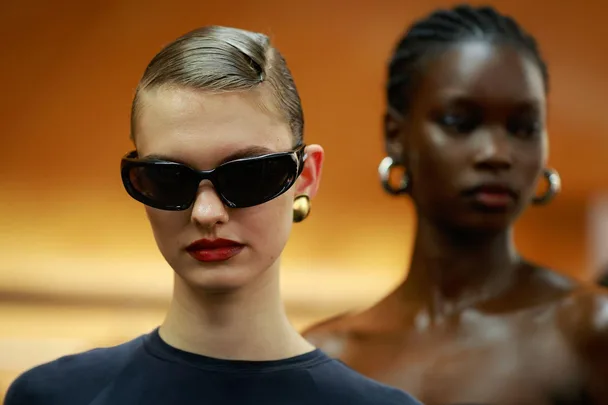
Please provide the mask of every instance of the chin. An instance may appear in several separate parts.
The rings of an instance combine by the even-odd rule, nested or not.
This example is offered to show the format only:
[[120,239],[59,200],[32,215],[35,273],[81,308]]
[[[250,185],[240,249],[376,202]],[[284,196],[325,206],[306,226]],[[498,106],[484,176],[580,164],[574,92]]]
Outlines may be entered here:
[[507,229],[512,225],[516,218],[516,216],[509,212],[502,213],[475,213],[468,215],[456,224],[455,223],[456,228],[460,229],[464,232],[475,233],[496,233],[501,232]]
[[186,284],[192,288],[208,292],[226,293],[238,290],[250,284],[252,280],[256,278],[252,271],[228,265],[204,266],[195,266],[180,270],[178,274]]
[[228,293],[237,291],[246,287],[254,283],[265,273],[264,266],[258,265],[259,266],[252,265],[251,261],[234,260],[236,257],[230,260],[219,262],[212,262],[202,263],[188,257],[180,266],[172,266],[174,270],[181,279],[189,288],[203,292],[214,293]]

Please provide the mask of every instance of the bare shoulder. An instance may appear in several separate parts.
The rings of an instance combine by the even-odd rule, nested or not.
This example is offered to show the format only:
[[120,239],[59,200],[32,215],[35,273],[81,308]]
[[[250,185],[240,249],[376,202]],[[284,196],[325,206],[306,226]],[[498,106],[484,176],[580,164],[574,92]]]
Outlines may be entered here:
[[556,324],[562,334],[575,350],[579,348],[588,348],[592,345],[601,344],[608,349],[608,290],[590,282],[581,281],[554,270],[528,263],[523,273],[516,297],[512,301],[523,307],[532,307],[543,306],[554,311]]
[[514,292],[515,294],[512,301],[518,306],[527,307],[545,306],[562,308],[572,301],[572,297],[579,295],[581,291],[589,290],[592,286],[558,271],[530,263],[527,263],[522,269],[517,288]]
[[557,313],[558,319],[558,324],[563,335],[569,343],[573,351],[577,356],[581,366],[581,375],[586,393],[598,404],[608,404],[608,387],[605,383],[608,379],[608,290],[590,284],[582,285],[571,293],[569,297],[563,301]]
[[537,267],[534,271],[529,283],[537,295],[546,295],[546,298],[554,297],[557,304],[557,313],[559,323],[565,333],[578,340],[585,336],[585,340],[592,339],[596,336],[602,337],[608,333],[608,290],[589,282],[580,281],[553,270]]
[[302,334],[309,342],[332,357],[339,357],[343,351],[351,328],[351,323],[354,316],[350,313],[343,313],[317,323],[306,329]]
[[589,284],[580,284],[578,287],[572,290],[568,297],[563,300],[558,313],[560,325],[565,334],[567,334],[577,346],[586,350],[604,348],[602,349],[608,351],[608,291],[603,288]]
[[530,264],[529,266],[530,272],[529,271],[530,277],[525,281],[529,282],[529,287],[541,289],[550,294],[559,294],[560,296],[567,295],[571,292],[581,287],[581,282],[571,277],[554,270]]

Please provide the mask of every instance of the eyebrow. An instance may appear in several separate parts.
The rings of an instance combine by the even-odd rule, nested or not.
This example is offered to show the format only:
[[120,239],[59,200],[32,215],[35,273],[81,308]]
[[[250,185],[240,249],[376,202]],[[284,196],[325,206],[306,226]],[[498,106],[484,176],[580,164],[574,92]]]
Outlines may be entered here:
[[[234,160],[252,157],[260,156],[277,152],[265,147],[259,146],[250,146],[237,151],[225,157],[219,162],[218,161],[218,166],[224,163]],[[151,154],[140,157],[143,159],[158,160],[179,163],[189,165],[189,164],[181,160],[161,154]]]
[[[465,96],[457,94],[444,94],[439,99],[443,104],[462,105],[480,104],[484,104],[484,98]],[[509,101],[508,104],[517,108],[522,109],[529,109],[542,110],[543,101],[535,98],[521,98],[515,100]]]
[[505,111],[509,111],[509,114],[525,114],[537,116],[542,116],[546,115],[546,110],[543,105],[543,103],[538,100],[530,99],[523,99],[504,102],[491,102],[489,103],[472,98],[460,98],[449,99],[445,99],[436,104],[434,104],[432,109],[436,114],[446,110],[455,108],[459,109],[464,108],[468,110],[472,109],[478,112],[499,108]]

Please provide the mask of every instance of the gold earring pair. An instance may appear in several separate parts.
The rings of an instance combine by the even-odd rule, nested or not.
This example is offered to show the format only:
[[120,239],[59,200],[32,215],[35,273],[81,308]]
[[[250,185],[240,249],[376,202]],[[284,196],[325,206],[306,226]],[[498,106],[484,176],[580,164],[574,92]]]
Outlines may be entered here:
[[293,204],[293,222],[297,223],[301,222],[309,216],[311,210],[311,206],[310,199],[307,195],[301,195],[296,197]]

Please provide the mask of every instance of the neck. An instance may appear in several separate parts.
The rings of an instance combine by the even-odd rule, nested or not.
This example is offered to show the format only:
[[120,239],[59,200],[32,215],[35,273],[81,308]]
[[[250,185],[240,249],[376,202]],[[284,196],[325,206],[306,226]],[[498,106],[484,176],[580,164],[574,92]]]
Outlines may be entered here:
[[514,246],[511,228],[495,232],[475,233],[442,228],[420,217],[409,273],[406,281],[399,289],[398,294],[425,307],[431,317],[438,317],[452,313],[493,297],[504,291],[512,284],[516,268],[520,261]]
[[280,295],[278,261],[256,280],[252,284],[235,291],[210,293],[193,288],[176,275],[173,298],[167,315],[160,329],[160,335],[169,345],[185,351],[221,359],[258,361],[283,359],[306,353],[314,349],[292,326],[284,310]]

